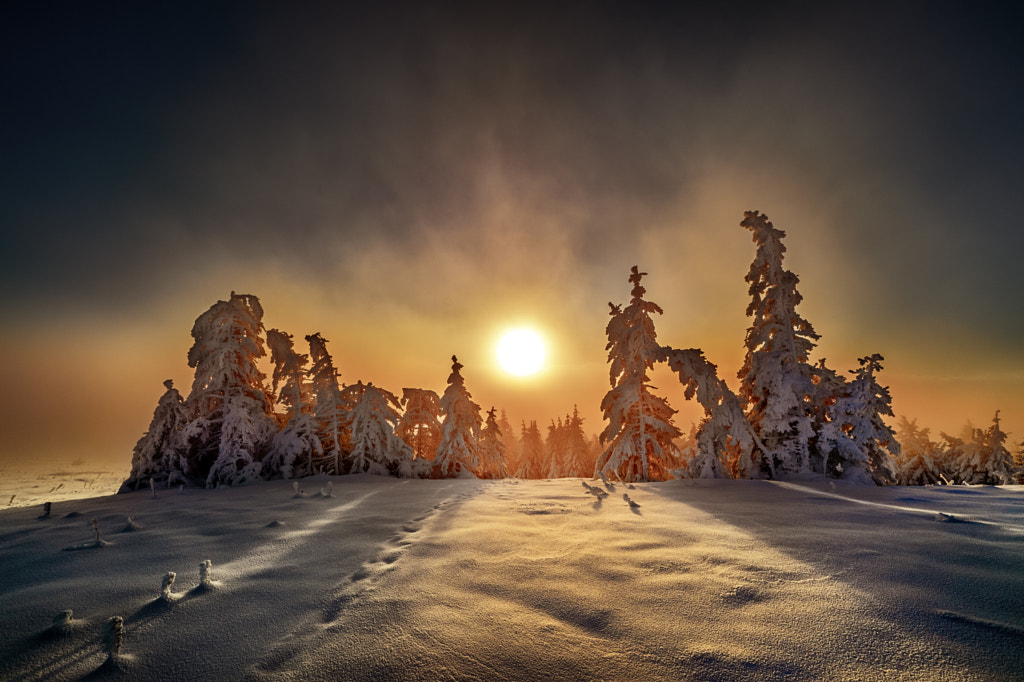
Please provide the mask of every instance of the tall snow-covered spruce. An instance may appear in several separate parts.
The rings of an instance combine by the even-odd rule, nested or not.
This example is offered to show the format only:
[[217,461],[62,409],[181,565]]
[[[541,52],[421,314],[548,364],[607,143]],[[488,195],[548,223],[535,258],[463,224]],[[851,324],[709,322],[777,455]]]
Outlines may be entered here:
[[807,361],[818,337],[810,323],[797,313],[796,308],[803,298],[796,289],[800,278],[782,267],[786,249],[782,242],[785,232],[775,228],[766,216],[756,211],[747,211],[741,225],[751,231],[757,252],[746,277],[751,298],[746,314],[753,318],[745,339],[746,358],[738,375],[740,382],[740,397],[744,402],[748,420],[763,443],[778,475],[810,472],[812,468],[810,443],[815,436],[815,426],[810,402],[815,392],[814,373]]
[[332,356],[327,349],[327,341],[318,333],[305,336],[310,348],[311,366],[308,373],[315,403],[314,420],[316,427],[316,434],[322,446],[324,456],[317,462],[327,473],[342,474],[342,460],[349,448],[349,435],[345,426],[345,420],[349,405],[347,405],[338,381],[338,372],[334,365]]
[[465,477],[473,477],[473,472],[479,467],[478,442],[481,426],[480,407],[472,401],[471,395],[465,387],[461,371],[463,367],[453,354],[452,359],[452,371],[448,379],[448,385],[440,401],[440,405],[443,422],[442,436],[433,465],[432,476],[440,478]]
[[496,410],[493,406],[487,413],[486,419],[483,425],[478,443],[478,459],[480,463],[476,472],[477,478],[496,479],[508,477],[505,445],[502,432],[498,424]]
[[665,400],[652,392],[648,375],[659,352],[652,314],[663,314],[658,305],[643,298],[646,292],[641,283],[644,274],[634,265],[628,280],[633,285],[631,302],[624,310],[611,303],[611,319],[607,326],[611,389],[604,397],[601,406],[607,425],[599,438],[606,448],[596,463],[594,475],[602,474],[628,482],[666,479],[676,459],[673,440],[682,434],[671,421],[674,411]]
[[265,385],[265,377],[258,367],[257,361],[265,356],[261,304],[256,296],[232,292],[228,301],[219,301],[197,319],[192,330],[194,342],[188,354],[189,366],[195,369],[195,379],[185,406],[195,415],[187,430],[189,449],[185,463],[187,476],[205,479],[207,486],[242,483],[257,478],[262,471],[261,460],[276,429],[272,408],[272,398]]

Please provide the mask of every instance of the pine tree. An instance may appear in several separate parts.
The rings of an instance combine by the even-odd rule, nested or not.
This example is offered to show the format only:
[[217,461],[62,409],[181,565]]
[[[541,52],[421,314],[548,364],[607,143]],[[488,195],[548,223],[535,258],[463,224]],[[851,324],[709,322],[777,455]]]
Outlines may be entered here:
[[506,466],[510,476],[518,469],[518,463],[519,441],[509,420],[506,411],[502,408],[498,422],[498,426],[502,436],[506,459]]
[[895,458],[900,454],[900,446],[893,431],[884,421],[885,416],[893,416],[890,391],[877,383],[875,374],[882,369],[883,356],[876,354],[859,359],[860,369],[851,371],[855,377],[827,411],[829,420],[822,428],[819,440],[819,448],[823,455],[826,475],[849,477],[869,476],[878,485],[891,484],[895,478]]
[[544,456],[544,443],[536,421],[531,421],[528,427],[524,421],[521,428],[520,449],[515,477],[522,479],[540,479],[542,475],[542,468]]
[[560,418],[557,422],[553,419],[548,429],[548,434],[545,444],[546,459],[545,464],[545,478],[552,479],[564,476],[564,463],[563,463],[565,447],[564,443],[565,439],[564,427]]
[[943,482],[943,476],[940,468],[941,454],[938,444],[930,440],[928,428],[919,428],[915,420],[908,421],[905,417],[901,417],[898,425],[897,434],[901,449],[896,465],[896,480],[899,485],[935,485]]
[[443,422],[442,429],[442,440],[438,447],[433,470],[433,475],[440,478],[463,477],[472,476],[472,472],[479,467],[478,450],[477,443],[481,427],[480,407],[471,400],[471,395],[465,387],[460,371],[463,367],[453,354],[452,359],[452,371],[448,379],[448,385],[440,401],[440,405]]
[[815,435],[812,401],[815,393],[812,368],[806,363],[818,337],[810,323],[795,311],[802,298],[797,290],[798,276],[782,267],[783,256],[786,250],[781,241],[786,233],[775,228],[767,217],[756,211],[747,211],[741,225],[751,231],[757,248],[755,258],[745,279],[749,284],[750,303],[745,314],[754,319],[746,334],[744,363],[738,374],[741,383],[739,395],[745,406],[748,420],[765,446],[777,475],[812,471],[810,444]]
[[315,399],[314,420],[316,427],[316,434],[321,442],[324,455],[320,461],[328,473],[342,474],[342,461],[349,448],[349,436],[344,425],[348,408],[339,386],[338,373],[326,345],[328,341],[316,333],[305,337],[310,349],[311,366],[309,370],[311,389]]
[[583,418],[579,415],[578,406],[574,406],[572,416],[567,415],[564,425],[563,446],[564,450],[562,475],[569,477],[590,477],[594,469],[589,460],[589,449],[586,436],[583,430]]
[[1005,446],[1007,435],[1000,427],[999,411],[996,411],[992,425],[987,429],[976,429],[969,424],[965,427],[961,439],[953,439],[943,434],[950,446],[950,457],[952,461],[957,482],[968,484],[999,485],[1013,482],[1014,466],[1012,455]]
[[229,301],[219,301],[196,320],[192,330],[194,342],[188,353],[189,366],[195,369],[195,377],[186,406],[195,416],[185,432],[191,444],[185,463],[188,476],[205,477],[207,486],[241,483],[258,477],[262,467],[260,461],[277,427],[272,412],[272,399],[264,384],[265,377],[256,364],[265,354],[263,339],[262,309],[257,296],[232,293]]
[[175,480],[181,476],[181,467],[180,458],[185,446],[184,433],[189,420],[181,395],[173,386],[172,380],[167,380],[163,382],[166,391],[159,400],[148,430],[138,441],[133,451],[131,473],[121,486],[119,492],[137,490],[141,482],[150,479],[166,484]]
[[404,440],[413,450],[414,458],[432,461],[436,454],[437,448],[441,440],[440,408],[439,397],[432,389],[403,388],[402,403],[405,409],[395,430],[396,434]]
[[505,446],[503,435],[500,429],[496,415],[496,411],[493,406],[488,412],[480,436],[478,447],[480,465],[476,472],[477,478],[488,479],[496,479],[508,477]]
[[628,281],[633,285],[631,303],[623,310],[609,303],[612,318],[607,327],[611,388],[602,401],[601,408],[608,424],[601,435],[601,443],[607,447],[596,464],[595,472],[625,481],[665,480],[675,458],[673,440],[682,434],[670,421],[674,412],[666,400],[652,393],[648,375],[659,349],[651,313],[663,314],[658,304],[642,299],[646,292],[641,282],[643,274],[634,265]]
[[412,449],[395,434],[394,426],[398,423],[400,402],[395,395],[370,383],[364,386],[358,381],[358,400],[346,416],[346,423],[351,434],[351,462],[350,473],[368,473],[382,475],[398,472],[401,462],[413,460]]
[[302,473],[312,474],[312,461],[323,455],[323,447],[316,433],[316,426],[312,412],[312,397],[306,377],[307,355],[295,352],[291,335],[272,328],[267,333],[267,340],[274,369],[272,377],[274,393],[278,395],[277,401],[286,408],[283,427],[273,438],[270,451],[264,463],[266,469],[287,479]]

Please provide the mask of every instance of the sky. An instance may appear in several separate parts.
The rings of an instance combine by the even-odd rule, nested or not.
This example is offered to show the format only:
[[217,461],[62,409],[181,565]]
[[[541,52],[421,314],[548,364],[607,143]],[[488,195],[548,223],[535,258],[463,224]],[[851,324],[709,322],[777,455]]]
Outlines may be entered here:
[[[322,332],[345,382],[371,381],[400,395],[403,386],[443,390],[454,353],[476,402],[543,425],[579,406],[588,433],[603,429],[599,403],[609,386],[605,351],[608,302],[628,302],[630,266],[646,271],[647,296],[665,310],[656,320],[660,343],[701,348],[735,390],[747,322],[745,276],[755,251],[749,232],[739,226],[745,210],[761,210],[786,234],[786,267],[800,275],[801,311],[822,337],[812,356],[845,373],[863,356],[881,352],[895,411],[937,431],[955,432],[967,421],[986,427],[998,408],[1013,443],[1024,439],[1024,326],[1019,303],[1024,232],[1018,198],[1024,179],[1024,49],[1018,37],[1021,9],[948,2],[854,3],[658,3],[595,2],[142,3],[14,2],[0,10],[0,353],[0,461],[20,462],[79,457],[127,462],[169,377],[185,394],[192,380],[186,359],[194,318],[233,291],[259,296],[267,325],[301,337]],[[531,325],[549,342],[548,369],[530,379],[508,377],[497,367],[493,349],[502,330]],[[669,372],[657,369],[654,382],[687,424],[699,416]]]

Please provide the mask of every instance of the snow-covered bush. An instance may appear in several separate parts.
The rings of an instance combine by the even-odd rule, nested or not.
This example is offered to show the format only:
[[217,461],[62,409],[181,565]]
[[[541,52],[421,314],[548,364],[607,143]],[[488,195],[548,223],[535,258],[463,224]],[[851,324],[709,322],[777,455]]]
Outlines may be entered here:
[[164,601],[170,602],[172,598],[171,588],[177,575],[173,572],[167,572],[163,577],[162,581],[160,598]]
[[125,628],[122,616],[113,616],[106,621],[103,628],[101,640],[103,645],[104,652],[108,654],[108,661],[116,658],[120,653],[123,643]]

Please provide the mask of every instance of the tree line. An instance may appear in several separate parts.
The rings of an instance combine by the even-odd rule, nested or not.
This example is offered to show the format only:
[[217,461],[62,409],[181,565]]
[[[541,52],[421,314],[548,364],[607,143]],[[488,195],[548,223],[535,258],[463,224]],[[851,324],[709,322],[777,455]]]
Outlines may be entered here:
[[[468,390],[456,355],[442,395],[424,388],[404,388],[401,397],[372,383],[342,384],[326,340],[318,332],[305,337],[308,353],[297,351],[292,334],[263,327],[263,309],[256,295],[232,293],[227,301],[219,301],[195,320],[187,363],[195,372],[190,392],[184,398],[168,379],[149,427],[133,450],[131,474],[121,487],[124,492],[148,484],[234,485],[261,478],[293,478],[313,474],[385,474],[407,477],[543,478],[604,476],[624,481],[664,480],[668,478],[787,478],[816,475],[884,484],[1007,483],[1021,477],[1023,452],[1011,456],[997,415],[990,430],[967,428],[959,438],[942,434],[942,443],[931,442],[928,431],[903,418],[898,433],[885,420],[894,416],[890,391],[877,380],[884,358],[878,353],[861,357],[850,379],[809,356],[821,337],[797,311],[799,277],[783,267],[785,233],[757,211],[747,211],[740,225],[751,232],[756,254],[745,279],[750,297],[744,361],[734,392],[699,348],[679,349],[658,344],[653,315],[663,314],[661,307],[645,298],[644,273],[635,265],[628,276],[632,295],[626,306],[610,303],[607,337],[610,389],[600,403],[606,425],[598,438],[587,438],[577,409],[550,424],[545,438],[536,422],[522,422],[518,436],[504,413],[493,407],[484,415]],[[679,377],[686,399],[696,399],[706,414],[686,435],[671,420],[676,411],[650,385],[650,370],[662,363]],[[267,378],[258,365],[267,355],[273,372]]]

